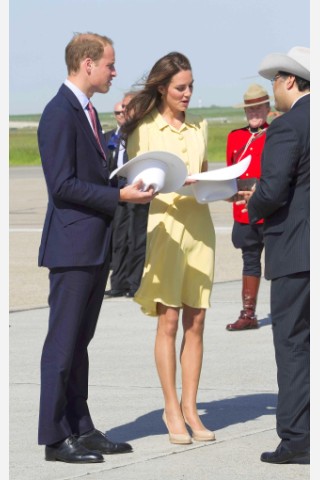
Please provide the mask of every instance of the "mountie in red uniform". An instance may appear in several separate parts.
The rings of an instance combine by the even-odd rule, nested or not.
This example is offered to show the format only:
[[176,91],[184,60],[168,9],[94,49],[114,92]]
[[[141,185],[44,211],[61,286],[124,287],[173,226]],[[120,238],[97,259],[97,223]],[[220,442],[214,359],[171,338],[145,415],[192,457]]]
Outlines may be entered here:
[[[265,142],[266,136],[266,131],[269,125],[266,122],[263,126],[257,129],[250,129],[249,126],[231,131],[228,136],[226,153],[227,157],[226,161],[228,166],[237,163],[250,154],[252,158],[248,168],[244,174],[238,178],[243,179],[255,178],[259,179],[261,175],[261,157]],[[242,223],[249,224],[248,212],[242,213],[243,205],[237,205],[233,202],[233,217],[235,221]],[[259,223],[263,223],[263,219],[256,222]]]
[[[243,103],[234,107],[244,109],[248,125],[230,132],[227,137],[226,154],[226,161],[228,166],[238,163],[247,156],[251,154],[251,161],[248,168],[238,180],[238,191],[246,191],[251,190],[254,184],[259,183],[261,175],[261,160],[266,138],[266,133],[269,126],[267,119],[270,109],[270,98],[267,91],[259,84],[251,84],[243,96]],[[261,258],[264,247],[263,224],[263,219],[253,224],[249,222],[248,212],[242,212],[244,205],[236,205],[237,195],[233,199],[233,216],[234,220],[232,232],[232,242],[235,248],[241,249],[243,262],[242,275],[242,308],[238,319],[233,323],[227,324],[226,329],[230,331],[238,331],[259,328],[259,324],[255,312],[262,270]]]

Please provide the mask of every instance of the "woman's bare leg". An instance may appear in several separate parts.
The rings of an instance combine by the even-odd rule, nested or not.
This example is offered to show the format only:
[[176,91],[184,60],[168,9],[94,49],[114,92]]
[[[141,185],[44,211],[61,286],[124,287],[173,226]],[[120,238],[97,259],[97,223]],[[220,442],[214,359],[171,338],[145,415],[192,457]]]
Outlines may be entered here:
[[204,430],[205,428],[198,415],[196,401],[202,365],[203,353],[203,336],[205,320],[205,309],[198,309],[187,306],[184,306],[182,320],[184,332],[181,347],[180,357],[182,372],[182,392],[181,407],[185,418],[192,430]]
[[186,434],[188,433],[184,422],[176,389],[176,337],[178,329],[179,313],[179,309],[166,306],[162,304],[158,304],[158,324],[155,343],[155,357],[156,365],[164,397],[166,417],[169,431],[178,434]]

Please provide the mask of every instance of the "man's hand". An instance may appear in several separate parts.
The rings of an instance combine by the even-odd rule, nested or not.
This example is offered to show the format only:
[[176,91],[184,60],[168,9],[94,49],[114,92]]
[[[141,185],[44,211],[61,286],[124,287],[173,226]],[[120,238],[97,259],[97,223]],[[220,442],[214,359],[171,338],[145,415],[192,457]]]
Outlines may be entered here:
[[253,188],[252,190],[248,191],[238,191],[237,196],[238,200],[234,203],[237,205],[245,205],[245,207],[240,211],[243,213],[248,212],[247,205],[254,192]]
[[154,190],[154,188],[150,187],[145,191],[143,191],[144,185],[141,179],[139,181],[133,184],[125,186],[124,188],[120,189],[120,196],[119,201],[140,204],[146,204],[153,200],[157,194]]

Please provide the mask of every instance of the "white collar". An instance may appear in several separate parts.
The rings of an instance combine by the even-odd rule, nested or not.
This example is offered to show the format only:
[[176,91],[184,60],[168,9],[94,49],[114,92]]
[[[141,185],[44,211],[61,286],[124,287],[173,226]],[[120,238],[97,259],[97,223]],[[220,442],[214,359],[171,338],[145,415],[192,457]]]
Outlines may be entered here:
[[86,109],[87,106],[89,101],[88,97],[73,83],[68,79],[67,78],[64,82],[65,85],[72,91],[79,101],[83,109]]

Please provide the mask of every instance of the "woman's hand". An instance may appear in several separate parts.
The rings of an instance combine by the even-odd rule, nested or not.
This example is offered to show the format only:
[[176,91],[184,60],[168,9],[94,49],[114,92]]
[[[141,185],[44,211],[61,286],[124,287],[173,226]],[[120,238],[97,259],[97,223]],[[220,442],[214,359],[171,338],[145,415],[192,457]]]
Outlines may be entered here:
[[184,184],[183,185],[183,186],[187,186],[192,184],[197,183],[198,180],[191,179],[190,177],[187,177]]

